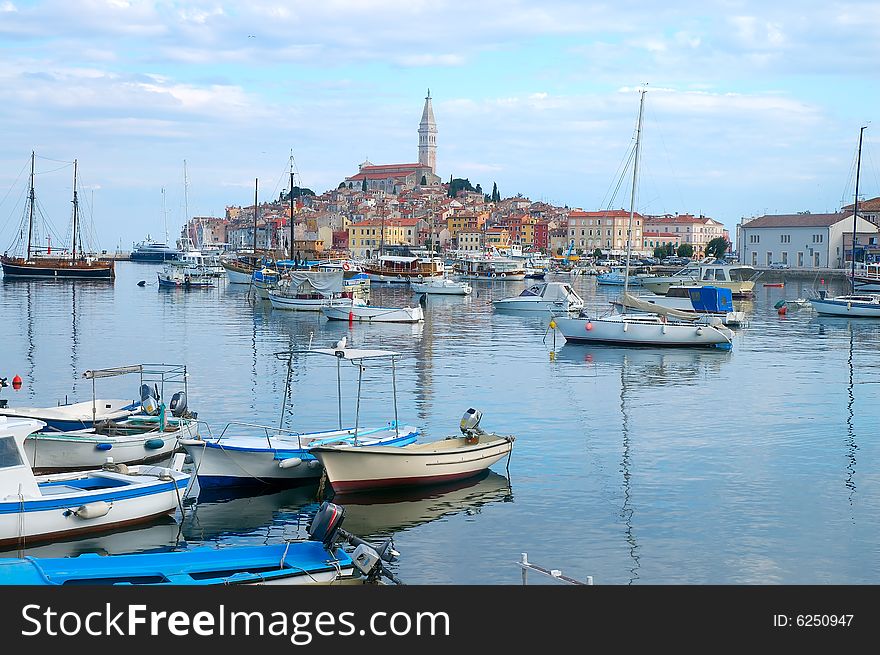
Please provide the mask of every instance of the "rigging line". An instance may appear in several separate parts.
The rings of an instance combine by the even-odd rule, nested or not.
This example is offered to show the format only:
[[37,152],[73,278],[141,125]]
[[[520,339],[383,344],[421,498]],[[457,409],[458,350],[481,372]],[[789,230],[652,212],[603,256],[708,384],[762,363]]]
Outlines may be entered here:
[[[680,207],[688,206],[685,203],[681,188],[678,183],[678,177],[676,172],[672,165],[672,161],[661,130],[659,122],[651,121],[652,130],[652,134],[656,132],[658,134],[661,146],[669,165],[675,190],[679,196]],[[648,110],[646,118],[651,119],[650,110]],[[650,178],[650,167],[648,173]],[[644,158],[649,160],[651,158]]]
[[68,165],[48,170],[39,171],[35,171],[34,174],[36,176],[49,174],[70,168],[74,164],[71,161]]
[[[616,170],[617,180],[614,186],[613,193],[609,200],[609,193],[611,193],[611,187],[606,193],[600,206],[605,208],[610,209],[616,197],[625,178],[634,156],[635,149],[634,145],[629,147],[624,157],[621,161]],[[608,201],[606,206],[606,199]]]

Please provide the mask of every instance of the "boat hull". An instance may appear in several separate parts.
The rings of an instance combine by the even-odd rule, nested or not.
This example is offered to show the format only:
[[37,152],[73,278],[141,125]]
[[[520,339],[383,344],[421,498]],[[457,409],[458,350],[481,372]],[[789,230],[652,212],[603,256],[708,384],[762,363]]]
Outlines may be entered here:
[[411,289],[416,293],[444,295],[467,295],[472,292],[472,288],[465,283],[459,283],[450,281],[448,284],[425,282],[411,282]]
[[111,280],[115,279],[114,261],[110,260],[106,262],[98,261],[88,264],[81,262],[72,263],[61,260],[56,264],[47,264],[39,265],[20,259],[2,258],[2,267],[4,276],[11,277],[66,279]]
[[[340,307],[346,309],[353,307],[352,299],[332,299],[322,298],[318,299],[290,297],[270,290],[268,298],[274,309],[294,311],[302,311],[321,312],[323,307]],[[362,306],[366,304],[362,301],[355,301],[355,306]]]
[[348,306],[344,307],[326,306],[320,308],[327,318],[333,320],[372,322],[416,323],[424,320],[424,313],[420,305],[413,307],[396,308],[368,306]]
[[467,444],[465,437],[452,438],[433,444],[414,445],[402,448],[366,447],[351,449],[320,447],[312,451],[324,466],[328,480],[335,491],[347,492],[388,487],[418,486],[436,484],[472,477],[479,474],[510,453],[514,442],[513,437],[480,436],[481,443]]
[[743,298],[752,296],[754,292],[755,282],[751,280],[745,281],[734,281],[730,282],[714,281],[703,283],[699,281],[679,278],[659,278],[655,280],[642,280],[641,286],[647,290],[658,295],[666,295],[670,287],[675,286],[710,286],[730,289],[734,297]]
[[880,303],[868,303],[850,302],[841,300],[827,299],[811,299],[810,302],[815,311],[821,315],[872,318],[880,318]]
[[630,345],[684,347],[708,347],[731,348],[733,332],[725,328],[721,329],[707,325],[680,324],[664,321],[646,314],[644,317],[629,317],[625,320],[617,317],[587,319],[582,317],[555,317],[555,322],[558,329],[568,341],[579,343],[602,343]]
[[[112,400],[98,399],[94,402],[87,401],[54,407],[9,407],[0,409],[0,416],[32,419],[43,421],[47,425],[40,431],[47,432],[68,431],[92,428],[95,422],[122,420],[142,411],[140,404],[127,400]],[[96,409],[93,416],[93,405]]]

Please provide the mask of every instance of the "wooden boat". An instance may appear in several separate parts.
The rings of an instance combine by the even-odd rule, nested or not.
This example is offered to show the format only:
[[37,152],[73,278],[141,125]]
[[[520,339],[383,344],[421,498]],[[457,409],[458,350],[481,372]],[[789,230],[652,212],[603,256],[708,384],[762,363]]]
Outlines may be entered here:
[[[265,545],[222,548],[204,547],[177,551],[103,556],[93,553],[57,558],[37,557],[0,558],[0,585],[159,585],[275,585],[373,583],[384,577],[399,582],[384,564],[397,556],[388,539],[383,545],[372,545],[341,528],[345,515],[345,508],[325,501],[308,525],[308,539]],[[343,542],[356,547],[351,555],[342,547]]]
[[398,486],[426,485],[467,478],[479,474],[504,457],[510,455],[515,440],[514,436],[486,433],[479,428],[480,412],[470,408],[461,420],[462,437],[451,437],[438,441],[395,448],[372,446],[353,448],[341,446],[321,446],[311,450],[323,465],[329,482],[335,491],[344,492]]
[[211,288],[215,286],[214,277],[205,268],[194,268],[173,264],[166,264],[165,268],[161,272],[157,272],[158,283],[160,288],[180,288],[184,289],[205,288]]
[[24,440],[42,427],[38,421],[2,417],[0,421],[0,544],[12,544],[64,537],[138,523],[171,513],[179,506],[190,476],[181,472],[184,461],[183,453],[176,455],[172,467],[140,466],[129,467],[109,462],[104,469],[35,477],[24,451]]
[[38,420],[46,426],[42,430],[56,432],[89,429],[94,427],[96,423],[121,420],[143,411],[138,401],[114,399],[93,399],[93,400],[55,406],[39,407],[6,407],[0,408],[0,416]]
[[26,218],[22,222],[21,235],[27,234],[26,247],[23,247],[21,256],[10,256],[4,253],[0,258],[0,263],[5,277],[11,278],[24,277],[33,277],[59,279],[69,278],[112,281],[115,276],[114,260],[100,260],[97,256],[85,254],[82,247],[82,230],[79,223],[77,184],[77,163],[74,159],[72,238],[72,245],[68,256],[52,256],[50,244],[44,249],[35,245],[33,241],[36,206],[34,183],[35,155],[32,151],[30,178]]
[[508,298],[493,301],[494,306],[499,309],[522,311],[557,311],[561,312],[578,311],[584,307],[583,299],[577,294],[569,284],[561,282],[537,283],[522,291],[519,295]]
[[422,305],[418,304],[413,307],[385,307],[370,305],[334,306],[322,306],[321,310],[328,319],[346,321],[413,323],[424,321],[424,313]]
[[523,264],[512,259],[500,256],[494,253],[478,257],[467,257],[455,260],[453,270],[459,278],[467,280],[516,281],[520,281],[525,279],[527,272]]
[[363,265],[363,270],[369,277],[372,282],[399,283],[407,283],[413,281],[421,281],[443,276],[445,269],[443,259],[435,257],[425,258],[410,256],[383,255],[374,260]]
[[[322,475],[322,468],[312,452],[315,447],[328,444],[344,444],[352,449],[370,445],[384,445],[396,447],[414,443],[421,432],[415,427],[399,424],[396,415],[387,424],[366,428],[359,425],[357,418],[353,427],[344,427],[342,419],[341,362],[356,363],[359,371],[358,394],[354,406],[360,406],[361,384],[365,362],[371,365],[383,359],[394,361],[399,354],[391,351],[367,350],[345,348],[344,338],[334,349],[319,348],[303,351],[290,351],[278,355],[288,357],[288,367],[292,367],[293,355],[332,357],[337,363],[338,425],[330,430],[304,433],[266,426],[260,428],[265,436],[227,435],[231,428],[239,430],[243,427],[258,427],[248,424],[229,423],[217,437],[202,437],[195,439],[181,439],[181,445],[192,458],[199,488],[291,484]],[[392,363],[392,388],[396,389],[396,373]],[[396,409],[396,390],[393,397]]]

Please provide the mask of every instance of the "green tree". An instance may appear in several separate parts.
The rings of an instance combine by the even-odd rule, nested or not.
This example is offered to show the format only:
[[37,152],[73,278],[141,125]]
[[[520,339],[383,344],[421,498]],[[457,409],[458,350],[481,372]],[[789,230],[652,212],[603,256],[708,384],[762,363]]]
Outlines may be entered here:
[[476,191],[469,181],[469,179],[455,178],[450,181],[448,192],[449,197],[455,198],[461,190]]
[[494,202],[500,202],[501,197],[497,187],[497,183],[493,183],[493,188],[491,196],[491,201]]
[[602,253],[601,249],[598,248],[597,247],[593,253],[594,258],[599,259],[602,257]]
[[364,177],[362,181],[361,191],[365,192],[367,191],[367,184],[366,177]]
[[475,187],[475,192],[482,194],[483,193],[481,185],[478,183]]
[[662,259],[667,256],[667,250],[666,245],[663,245],[654,247],[653,254],[654,258],[658,259]]
[[730,243],[724,236],[715,238],[708,242],[705,251],[706,256],[714,257],[717,259],[721,259],[725,257],[730,247]]
[[694,249],[692,245],[687,243],[682,243],[684,244],[680,244],[677,250],[677,255],[680,257],[692,257],[694,253]]

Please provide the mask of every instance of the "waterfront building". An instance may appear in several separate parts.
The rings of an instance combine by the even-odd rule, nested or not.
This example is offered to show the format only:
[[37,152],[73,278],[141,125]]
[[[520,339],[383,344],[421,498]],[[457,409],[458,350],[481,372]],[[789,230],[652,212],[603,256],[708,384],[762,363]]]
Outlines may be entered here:
[[[579,209],[570,211],[568,215],[568,243],[574,242],[575,252],[590,253],[597,249],[611,255],[626,255],[626,238],[630,212],[622,209],[587,212]],[[634,212],[631,237],[632,253],[637,254],[642,250],[644,217]]]
[[[781,215],[767,215],[743,221],[738,227],[738,240],[737,247],[739,262],[753,266],[768,266],[773,263],[781,263],[793,268],[845,268],[851,256],[851,240],[854,216],[850,213],[841,213],[817,214],[804,213]],[[877,245],[878,227],[860,216],[857,221],[856,234],[859,243]]]
[[705,254],[706,245],[715,238],[723,237],[727,238],[727,232],[723,224],[716,220],[702,215],[696,216],[689,214],[679,214],[671,215],[667,214],[660,216],[644,216],[644,231],[659,233],[670,233],[680,235],[680,244],[690,244],[694,250],[694,258],[702,258]]

